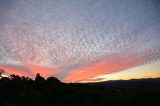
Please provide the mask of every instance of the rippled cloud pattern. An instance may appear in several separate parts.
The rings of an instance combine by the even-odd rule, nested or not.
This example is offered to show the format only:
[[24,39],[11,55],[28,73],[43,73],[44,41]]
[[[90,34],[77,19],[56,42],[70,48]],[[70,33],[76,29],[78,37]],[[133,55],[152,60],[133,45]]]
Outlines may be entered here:
[[157,0],[100,0],[102,1],[94,0],[19,0],[0,0],[0,67],[6,70],[7,74],[15,73],[21,75],[33,76],[37,73],[39,73],[46,77],[55,75],[62,80],[68,82],[72,81],[73,82],[85,80],[103,74],[119,71],[152,62],[152,61],[160,59],[160,2]]

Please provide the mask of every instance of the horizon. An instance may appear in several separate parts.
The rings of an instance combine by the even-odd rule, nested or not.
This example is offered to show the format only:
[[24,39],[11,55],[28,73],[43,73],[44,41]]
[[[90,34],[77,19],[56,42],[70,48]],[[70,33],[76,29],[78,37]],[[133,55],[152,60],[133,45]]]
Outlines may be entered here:
[[[40,77],[45,81],[47,81],[49,77],[50,78],[56,78],[57,81],[58,79],[61,83],[70,84],[87,84],[92,83],[90,84],[96,83],[94,84],[98,83],[109,82],[124,81],[129,81],[138,80],[136,81],[145,80],[160,79],[160,77],[146,77],[138,78],[124,79],[114,79],[106,80],[96,81],[98,80],[94,81],[89,81],[91,80],[87,81],[73,82],[64,82],[60,80],[54,76],[50,76],[45,78],[44,77],[39,74],[41,73],[37,73],[35,77],[33,78],[34,77],[30,78],[29,76],[20,76],[17,74],[15,74],[5,75],[5,70],[1,69],[0,70],[0,79],[1,79],[5,78],[3,79],[8,78],[11,80],[13,80],[15,78],[19,77],[20,78],[22,79],[18,81],[21,81],[23,79],[27,80],[30,79],[31,81],[35,81],[37,76]],[[13,77],[13,79],[11,78]]]

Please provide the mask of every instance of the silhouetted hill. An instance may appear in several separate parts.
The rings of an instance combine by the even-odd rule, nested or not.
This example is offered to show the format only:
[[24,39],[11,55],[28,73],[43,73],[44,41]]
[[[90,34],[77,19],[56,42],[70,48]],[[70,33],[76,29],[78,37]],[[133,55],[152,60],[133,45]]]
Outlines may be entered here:
[[160,79],[145,79],[133,80],[121,81],[123,80],[117,81],[111,81],[96,83],[64,83],[54,77],[51,77],[47,78],[47,80],[40,76],[40,74],[37,74],[35,80],[30,79],[29,77],[25,77],[23,76],[21,77],[17,75],[11,75],[8,77],[2,77],[0,74],[0,106],[112,106],[123,105],[127,106],[146,105],[160,105],[160,97],[159,99],[160,93]]
[[109,81],[90,83],[83,83],[85,84],[93,86],[111,86],[114,87],[112,86],[117,87],[128,87],[126,88],[131,87],[155,87],[159,86],[160,88],[160,78],[145,78],[141,79],[137,79],[125,80],[115,80]]

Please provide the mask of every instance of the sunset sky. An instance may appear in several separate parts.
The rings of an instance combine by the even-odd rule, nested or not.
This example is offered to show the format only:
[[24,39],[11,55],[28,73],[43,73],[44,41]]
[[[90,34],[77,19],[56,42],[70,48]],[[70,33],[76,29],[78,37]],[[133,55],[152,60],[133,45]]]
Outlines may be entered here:
[[39,73],[44,77],[54,76],[65,82],[92,82],[121,79],[150,78],[160,77],[160,0],[0,0],[0,68],[5,70],[5,75],[15,74],[27,76],[34,78],[37,72]]

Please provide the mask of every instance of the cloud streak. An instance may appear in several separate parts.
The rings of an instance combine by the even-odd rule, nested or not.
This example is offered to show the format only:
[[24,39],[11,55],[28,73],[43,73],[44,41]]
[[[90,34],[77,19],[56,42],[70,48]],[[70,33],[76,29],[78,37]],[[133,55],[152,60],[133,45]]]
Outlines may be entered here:
[[[138,54],[134,54],[126,55],[125,53],[123,54],[112,54],[109,58],[105,58],[102,60],[100,60],[100,61],[85,65],[71,69],[69,73],[68,73],[64,79],[64,81],[68,82],[73,81],[77,82],[82,81],[84,81],[97,76],[101,75],[115,72],[123,70],[134,67],[135,66],[142,65],[150,62],[154,60],[155,60],[160,57],[160,56],[159,52],[153,51],[155,52],[149,51],[143,51],[142,53]],[[155,54],[152,54],[153,53]]]

